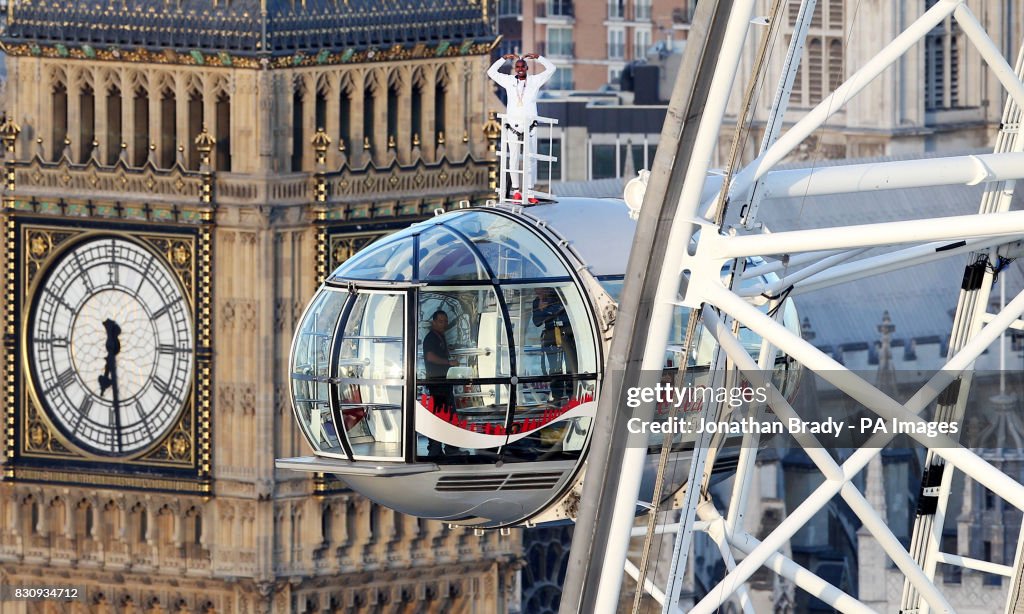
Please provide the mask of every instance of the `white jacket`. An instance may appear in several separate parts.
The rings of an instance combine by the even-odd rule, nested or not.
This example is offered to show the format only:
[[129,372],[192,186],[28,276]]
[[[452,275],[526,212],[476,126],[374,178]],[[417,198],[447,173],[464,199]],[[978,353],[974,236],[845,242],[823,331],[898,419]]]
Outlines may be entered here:
[[501,58],[495,61],[487,71],[488,76],[506,90],[507,98],[507,115],[514,119],[518,117],[524,119],[536,117],[538,113],[536,104],[540,89],[554,74],[556,67],[544,57],[540,56],[536,59],[544,68],[543,72],[533,75],[527,74],[527,78],[522,81],[518,80],[514,74],[507,74],[499,72],[499,68],[509,60]]

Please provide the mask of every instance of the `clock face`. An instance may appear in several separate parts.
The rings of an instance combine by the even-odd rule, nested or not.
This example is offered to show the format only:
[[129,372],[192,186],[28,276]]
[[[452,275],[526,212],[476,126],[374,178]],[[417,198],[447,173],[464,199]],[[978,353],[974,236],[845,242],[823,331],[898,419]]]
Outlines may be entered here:
[[36,391],[52,421],[72,443],[88,451],[108,456],[125,456],[142,451],[166,435],[177,419],[189,395],[194,359],[194,345],[189,304],[176,279],[163,260],[140,245],[126,239],[108,236],[85,241],[65,252],[53,266],[35,295],[29,323],[29,359],[34,370]]

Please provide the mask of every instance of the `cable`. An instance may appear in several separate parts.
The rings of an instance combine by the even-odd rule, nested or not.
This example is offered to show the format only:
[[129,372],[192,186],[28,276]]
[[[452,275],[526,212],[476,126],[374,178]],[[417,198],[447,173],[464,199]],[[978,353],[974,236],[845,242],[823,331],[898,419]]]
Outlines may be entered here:
[[778,295],[773,297],[766,297],[770,300],[778,300],[777,304],[768,311],[767,315],[770,317],[774,317],[785,302],[795,286],[791,285]]

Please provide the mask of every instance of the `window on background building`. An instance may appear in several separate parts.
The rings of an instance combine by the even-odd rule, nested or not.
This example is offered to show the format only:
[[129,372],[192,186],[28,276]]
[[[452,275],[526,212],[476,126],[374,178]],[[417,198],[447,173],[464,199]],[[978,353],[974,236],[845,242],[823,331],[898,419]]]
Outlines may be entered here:
[[574,89],[573,70],[572,66],[558,66],[556,71],[553,76],[546,85],[544,89],[553,90],[570,90]]
[[[66,85],[58,82],[54,85],[51,95],[51,108],[52,112],[51,121],[52,131],[51,152],[51,160],[59,160],[64,147],[64,141],[68,134],[68,91]],[[145,160],[146,139],[148,135],[148,125],[146,125],[143,132],[136,128],[136,135],[143,134],[141,163],[136,157],[136,165],[141,165]],[[144,105],[148,113],[148,101],[144,96],[140,104],[137,95],[135,105],[137,110]]]
[[[559,181],[562,179],[561,166],[562,160],[561,143],[561,139],[552,139],[550,142],[545,139],[538,139],[538,153],[542,155],[551,155],[555,156],[556,160],[550,164],[550,177],[551,181]],[[539,165],[537,181],[547,181],[548,177],[546,163],[540,163]]]
[[625,55],[625,32],[621,29],[608,29],[608,59],[624,59]]
[[291,171],[297,172],[302,170],[303,132],[303,110],[304,94],[300,87],[293,92],[292,107],[292,142]]
[[511,16],[516,16],[522,13],[522,0],[499,0],[498,5],[498,17]]
[[[140,86],[135,92],[133,101],[134,149],[134,166],[142,166],[147,159],[150,121],[149,114],[149,101],[147,91]],[[56,105],[58,95],[55,91],[54,122],[56,143],[56,134],[60,133],[61,126],[58,121],[63,120],[66,128],[66,115],[58,115],[59,109]],[[54,150],[55,154],[54,159],[58,159],[61,150],[55,145]],[[66,104],[66,90],[64,99]]]
[[423,89],[422,84],[415,83],[412,88],[410,106],[411,132],[407,135],[410,139],[410,147],[415,146],[415,143],[421,139],[423,134]]
[[[375,142],[374,141],[374,118],[376,114],[375,107],[375,97],[372,90],[368,88],[364,91],[363,98],[363,128],[364,142],[368,138],[371,148],[383,145]],[[357,151],[363,144],[356,143]],[[301,119],[294,119],[293,122],[301,122]]]
[[[1000,563],[1002,562],[1002,556],[993,560],[993,544],[989,541],[983,541],[983,549],[982,560],[991,562]],[[1002,583],[1002,577],[994,574],[983,574],[983,584],[986,586],[1000,586]]]
[[448,81],[442,81],[435,84],[434,107],[434,117],[435,141],[446,132],[447,95]]
[[634,33],[634,43],[633,58],[638,59],[646,57],[647,50],[651,45],[652,34],[650,30],[644,29],[637,29]]
[[498,47],[498,57],[509,54],[517,54],[522,48],[522,39],[507,39],[503,38]]
[[[91,85],[85,84],[81,89],[79,95],[79,129],[78,142],[79,156],[77,160],[81,163],[85,163],[89,160],[92,149],[92,143],[95,137],[95,93]],[[173,165],[173,158],[168,166]]]
[[107,164],[113,165],[117,160],[121,152],[122,132],[122,97],[121,90],[116,85],[112,85],[107,92]]
[[557,27],[547,27],[547,42],[545,55],[549,57],[573,57],[574,51],[572,38],[573,28]]
[[635,0],[635,21],[646,21],[651,19],[651,0]]
[[985,487],[984,492],[985,510],[994,510],[996,507],[996,497],[994,493]]
[[791,103],[796,106],[809,107],[817,104],[845,81],[845,65],[843,41],[838,37],[830,37],[808,36],[803,57],[794,82],[791,98]]
[[548,16],[559,16],[570,17],[574,16],[573,0],[547,0],[547,6]]
[[[191,91],[188,96],[187,112],[188,130],[189,135],[197,135],[202,131],[205,126],[203,93],[196,91]],[[186,148],[189,153],[187,162],[190,169],[194,170],[198,170],[199,166],[199,155],[194,136],[191,138],[187,138],[185,144]]]
[[176,93],[168,87],[163,93],[160,101],[161,135],[159,148],[160,156],[160,163],[163,168],[170,168],[175,163],[176,147],[178,138],[177,127],[177,100]]
[[216,121],[216,132],[215,136],[216,142],[216,169],[222,171],[231,171],[231,142],[230,138],[231,132],[231,102],[229,93],[221,93],[216,99],[214,110]]
[[[811,27],[816,29],[843,30],[844,12],[844,0],[824,0],[818,3],[812,16]],[[801,0],[790,0],[788,7],[788,20],[791,27],[795,22],[800,11]],[[928,0],[933,4],[934,0]]]
[[843,42],[836,38],[831,38],[829,42],[827,72],[829,81],[828,88],[831,92],[837,89],[843,82],[845,78],[845,73],[843,47]]
[[[943,582],[955,584],[960,584],[962,580],[962,567],[955,565],[942,565],[943,575]],[[958,550],[957,537],[955,533],[951,534],[944,533],[942,536],[942,552],[953,554],[957,554]]]
[[609,67],[608,72],[608,83],[613,86],[620,87],[620,81],[623,69],[619,67]]
[[672,9],[672,24],[688,24],[692,23],[693,13],[694,15],[697,0],[685,0],[681,2],[682,6],[678,6]]
[[[813,14],[811,26],[807,37],[804,55],[795,80],[791,100],[794,105],[807,107],[815,105],[843,82],[845,78],[845,51],[844,11],[843,0],[828,0],[817,4]],[[790,26],[794,24],[799,12],[801,0],[790,0],[788,7],[788,14]]]
[[612,178],[616,177],[616,146],[613,144],[591,144],[591,179],[599,179]]
[[830,0],[828,3],[828,20],[829,28],[834,29],[843,29],[844,11],[844,0]]
[[[639,171],[645,168],[644,161],[644,147],[642,143],[623,143],[619,145],[619,172],[618,176],[629,179],[636,176]],[[628,157],[632,157],[632,170],[629,169]]]
[[807,71],[808,77],[807,88],[810,98],[810,103],[813,104],[821,100],[823,88],[823,48],[821,38],[814,38],[807,41],[806,47]]
[[624,0],[608,0],[608,17],[611,19],[622,19],[625,13],[624,6]]
[[[963,107],[959,89],[962,56],[960,50],[963,45],[963,34],[958,24],[951,18],[947,18],[928,33],[925,38],[925,110],[930,111]],[[927,7],[933,6],[937,0],[928,0]]]
[[397,140],[398,126],[398,116],[399,98],[400,94],[398,90],[399,86],[397,82],[389,86],[387,92],[387,133],[386,138],[390,141],[393,137]]

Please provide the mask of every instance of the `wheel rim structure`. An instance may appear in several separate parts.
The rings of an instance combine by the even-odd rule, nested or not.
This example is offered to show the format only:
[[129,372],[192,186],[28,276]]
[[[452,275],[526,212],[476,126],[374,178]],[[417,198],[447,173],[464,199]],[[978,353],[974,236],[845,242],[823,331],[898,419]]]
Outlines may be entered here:
[[[963,0],[939,0],[781,136],[767,139],[759,156],[733,174],[718,197],[700,200],[732,86],[745,76],[739,73],[741,50],[752,27],[755,0],[706,0],[698,5],[692,38],[701,48],[688,47],[679,74],[693,86],[676,86],[640,220],[623,297],[639,292],[644,272],[638,252],[651,253],[658,240],[670,245],[657,276],[657,290],[645,313],[642,300],[621,306],[616,334],[633,336],[610,350],[641,347],[624,360],[643,355],[636,372],[660,370],[673,309],[681,305],[702,312],[702,324],[719,342],[721,359],[741,371],[750,383],[768,380],[733,332],[736,321],[763,337],[761,365],[770,364],[775,351],[785,353],[881,418],[923,423],[918,414],[938,398],[937,419],[956,419],[963,410],[975,359],[1007,330],[1023,326],[1024,291],[993,313],[987,309],[994,271],[985,271],[961,291],[946,363],[909,401],[901,404],[756,308],[756,292],[734,292],[720,274],[725,264],[751,257],[783,257],[795,271],[787,271],[771,291],[794,295],[952,256],[1016,257],[1024,231],[1024,211],[1008,210],[1015,180],[1024,178],[1024,137],[1017,135],[1024,101],[1024,46],[1013,69]],[[793,561],[786,553],[787,541],[838,494],[906,577],[900,611],[954,611],[934,580],[938,562],[998,573],[1012,578],[1006,612],[1016,607],[1024,558],[1024,533],[1019,537],[1013,567],[940,552],[939,543],[953,471],[960,472],[1024,511],[1024,486],[951,437],[912,436],[927,450],[923,495],[934,499],[935,511],[917,515],[909,549],[903,546],[852,480],[870,463],[880,465],[879,452],[893,435],[876,436],[840,464],[808,433],[793,436],[825,480],[769,534],[759,541],[744,530],[742,514],[757,449],[745,445],[728,509],[719,510],[706,494],[714,450],[694,454],[687,490],[681,498],[679,522],[658,530],[676,534],[666,586],[657,586],[641,574],[639,588],[661,604],[663,612],[677,612],[682,578],[694,531],[705,531],[718,546],[728,573],[690,612],[711,614],[735,596],[747,613],[754,609],[744,592],[751,575],[764,565],[841,612],[870,612],[869,607]],[[993,154],[800,170],[775,170],[776,166],[848,102],[948,17],[954,19],[1008,96]],[[562,612],[615,612],[624,575],[638,578],[637,569],[627,559],[642,457],[628,451],[612,458],[610,435],[594,438],[588,474],[604,482],[585,487],[561,608]],[[953,184],[986,185],[979,214],[767,233],[757,222],[758,206],[771,207],[770,199],[795,194],[804,196]],[[605,387],[598,407],[597,428],[612,426],[617,403],[614,384]],[[767,403],[781,419],[797,415],[785,397],[773,391]],[[721,202],[743,212],[742,224],[719,226]],[[885,246],[895,251],[858,259],[865,250]],[[667,217],[661,201],[677,197]],[[690,149],[684,157],[672,148],[684,142]],[[616,462],[613,478],[601,463]],[[788,88],[785,83],[780,89],[783,111]],[[634,327],[620,326],[626,317],[635,317]],[[804,0],[802,10],[809,13],[814,0]]]

